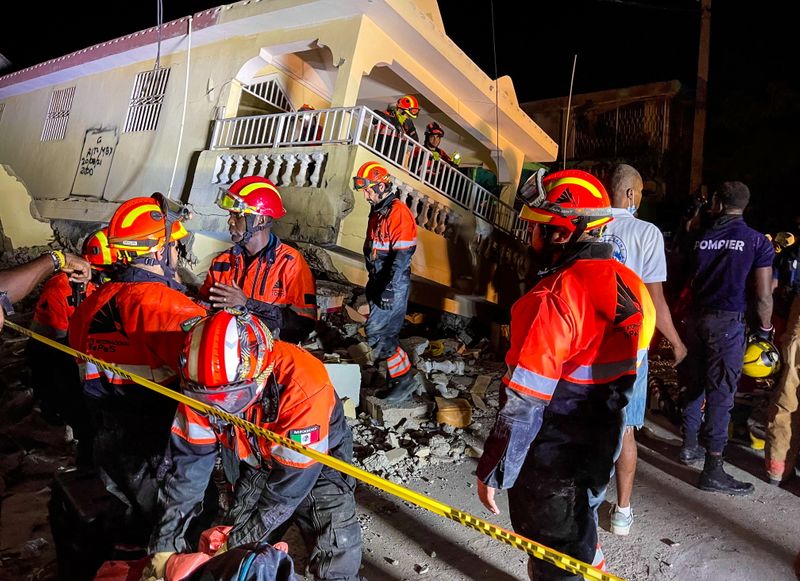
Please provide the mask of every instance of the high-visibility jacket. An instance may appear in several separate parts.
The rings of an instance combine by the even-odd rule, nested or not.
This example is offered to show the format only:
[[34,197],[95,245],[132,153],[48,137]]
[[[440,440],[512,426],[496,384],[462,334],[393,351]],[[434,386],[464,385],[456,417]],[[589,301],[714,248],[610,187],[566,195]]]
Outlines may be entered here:
[[[577,438],[589,438],[584,442],[571,442],[601,449],[614,448],[616,443],[591,441],[591,425],[615,422],[627,402],[634,383],[639,355],[648,347],[655,328],[655,309],[644,284],[634,272],[612,258],[610,244],[588,244],[575,261],[539,281],[535,287],[515,303],[511,312],[511,345],[506,357],[508,370],[502,382],[515,393],[510,409],[501,408],[497,422],[504,427],[489,437],[478,475],[491,486],[505,488],[512,486],[526,457],[528,448],[543,422],[563,426],[565,442]],[[587,428],[571,431],[570,427],[576,421]]]
[[[179,358],[185,333],[181,325],[196,317],[206,316],[206,310],[180,292],[158,282],[111,282],[105,284],[85,300],[75,312],[69,326],[69,342],[72,347],[158,383],[172,383],[179,378]],[[101,397],[123,392],[121,386],[130,385],[132,381],[112,371],[100,371],[92,363],[84,363],[85,390],[90,396]]]
[[313,328],[317,315],[315,281],[308,265],[301,253],[287,244],[282,243],[278,237],[271,234],[269,242],[263,250],[253,257],[247,257],[242,247],[235,245],[223,252],[213,260],[200,291],[201,298],[209,300],[209,291],[216,282],[230,286],[236,283],[248,299],[246,306],[252,312],[264,320],[276,337],[292,342],[303,340]]
[[[309,458],[286,447],[248,434],[239,427],[199,412],[183,404],[179,404],[173,424],[169,456],[171,465],[162,486],[162,515],[151,541],[150,551],[181,550],[185,547],[183,536],[191,518],[199,507],[219,453],[228,480],[233,484],[238,478],[239,463],[243,462],[265,472],[265,492],[261,494],[258,508],[267,529],[277,528],[294,513],[295,509],[313,487],[323,467]],[[322,453],[327,453],[349,462],[351,458],[342,457],[339,447],[346,440],[349,446],[348,427],[345,422],[342,407],[323,364],[308,352],[292,344],[276,340],[272,354],[274,369],[260,397],[239,415],[244,419]]]
[[61,273],[48,279],[44,285],[39,299],[37,303],[31,328],[36,332],[53,339],[62,339],[66,337],[70,319],[75,311],[77,304],[96,290],[97,286],[92,282],[87,282],[83,291],[76,291],[70,282],[67,273]]
[[367,289],[368,298],[375,297],[379,299],[381,294],[386,291],[397,291],[408,286],[410,279],[412,257],[416,249],[416,240],[417,226],[408,207],[393,193],[371,209],[363,250],[369,278]]

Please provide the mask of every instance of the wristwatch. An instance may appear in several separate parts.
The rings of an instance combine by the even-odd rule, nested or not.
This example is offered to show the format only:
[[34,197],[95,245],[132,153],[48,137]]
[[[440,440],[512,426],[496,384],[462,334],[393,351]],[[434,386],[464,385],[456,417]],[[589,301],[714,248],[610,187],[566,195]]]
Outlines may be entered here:
[[55,250],[51,250],[47,252],[53,262],[54,268],[54,272],[58,272],[62,270],[66,264],[66,258],[62,251]]
[[0,291],[0,307],[4,310],[7,315],[13,315],[15,312],[11,301],[5,291]]

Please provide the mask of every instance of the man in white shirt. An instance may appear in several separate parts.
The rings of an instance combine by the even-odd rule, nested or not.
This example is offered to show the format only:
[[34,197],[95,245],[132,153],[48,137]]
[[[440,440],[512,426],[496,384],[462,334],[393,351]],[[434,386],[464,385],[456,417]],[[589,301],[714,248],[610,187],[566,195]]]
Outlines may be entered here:
[[[638,171],[630,165],[620,164],[614,168],[610,177],[608,190],[611,196],[613,221],[609,223],[601,240],[613,245],[615,258],[639,275],[649,291],[656,310],[656,327],[671,344],[676,365],[686,357],[687,351],[675,328],[664,296],[662,284],[667,278],[663,236],[655,225],[636,218],[635,214],[642,199],[643,181]],[[618,535],[628,535],[633,519],[630,503],[638,454],[633,430],[643,427],[647,395],[648,364],[647,351],[643,350],[639,355],[639,367],[632,397],[626,408],[626,425],[620,455],[615,464],[617,491],[617,502],[611,509],[611,532]]]

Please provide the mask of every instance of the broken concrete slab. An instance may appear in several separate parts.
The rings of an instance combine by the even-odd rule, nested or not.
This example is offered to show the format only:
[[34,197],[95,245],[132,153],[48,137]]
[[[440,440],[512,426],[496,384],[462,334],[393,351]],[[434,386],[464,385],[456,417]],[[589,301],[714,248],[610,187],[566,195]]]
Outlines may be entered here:
[[360,366],[355,364],[341,363],[324,363],[325,367],[337,394],[341,398],[351,398],[356,406],[358,406],[360,401],[361,375]]
[[342,398],[342,403],[345,417],[353,419],[357,418],[356,406],[353,400],[348,397],[344,397],[346,398]]
[[430,404],[424,401],[413,400],[391,404],[384,401],[374,396],[368,396],[365,400],[365,407],[368,414],[375,419],[383,422],[388,426],[395,426],[404,420],[408,419],[427,418],[430,412]]
[[408,450],[404,448],[394,448],[384,453],[390,467],[398,463],[402,460],[408,457]]

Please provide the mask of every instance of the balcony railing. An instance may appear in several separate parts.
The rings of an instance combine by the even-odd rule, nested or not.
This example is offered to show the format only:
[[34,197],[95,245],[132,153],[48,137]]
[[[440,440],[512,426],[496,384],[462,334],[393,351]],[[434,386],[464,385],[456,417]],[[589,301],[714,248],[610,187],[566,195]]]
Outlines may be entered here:
[[332,144],[350,144],[364,147],[386,162],[401,169],[454,202],[491,224],[523,241],[527,240],[528,230],[525,223],[520,220],[514,208],[502,202],[490,192],[441,159],[434,159],[433,153],[420,143],[397,131],[382,118],[366,107],[351,107],[275,114],[215,120],[210,147],[213,150],[223,149],[272,148]]

